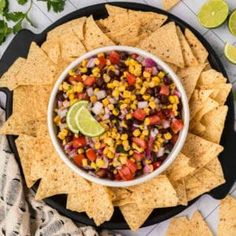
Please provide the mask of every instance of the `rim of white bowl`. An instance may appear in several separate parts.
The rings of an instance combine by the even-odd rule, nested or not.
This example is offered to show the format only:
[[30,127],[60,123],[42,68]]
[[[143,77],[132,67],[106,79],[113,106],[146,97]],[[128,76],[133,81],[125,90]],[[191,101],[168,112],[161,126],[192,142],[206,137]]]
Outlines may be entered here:
[[[68,66],[65,69],[61,74],[55,84],[51,93],[48,106],[48,118],[47,116],[49,133],[53,144],[59,156],[69,168],[82,177],[92,182],[106,186],[113,187],[126,187],[135,185],[143,183],[159,175],[164,172],[175,159],[180,152],[184,144],[185,140],[187,136],[189,125],[189,109],[188,100],[185,91],[179,78],[169,66],[158,57],[152,54],[141,49],[127,46],[108,46],[93,50],[87,53],[76,59]],[[176,85],[178,90],[181,94],[181,100],[183,107],[182,113],[182,117],[184,122],[184,126],[179,135],[178,141],[177,141],[172,150],[160,167],[154,171],[148,174],[141,176],[129,181],[118,181],[100,178],[89,174],[74,164],[66,154],[59,143],[58,139],[55,133],[55,126],[53,122],[53,117],[56,97],[59,87],[67,75],[70,69],[72,69],[84,60],[94,56],[99,53],[106,53],[114,50],[117,51],[122,51],[130,53],[135,53],[146,58],[150,58],[156,62],[165,72],[167,72]]]

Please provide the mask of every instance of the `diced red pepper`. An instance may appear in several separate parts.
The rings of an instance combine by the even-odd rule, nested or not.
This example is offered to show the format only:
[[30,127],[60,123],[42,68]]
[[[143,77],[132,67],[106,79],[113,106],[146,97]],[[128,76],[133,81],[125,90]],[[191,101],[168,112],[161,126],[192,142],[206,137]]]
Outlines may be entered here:
[[135,152],[133,156],[136,161],[140,161],[143,160],[144,156],[144,153],[141,153]]
[[91,161],[95,161],[97,157],[96,153],[93,149],[89,148],[91,149],[86,150],[86,154],[87,158]]
[[154,116],[149,116],[150,124],[150,125],[154,125],[162,123],[161,122],[161,118],[157,115],[152,115]]
[[129,73],[127,75],[127,80],[129,85],[134,85],[136,82],[136,76],[133,75]]
[[84,85],[89,86],[91,86],[95,83],[96,79],[96,78],[92,76],[89,76],[83,81]]
[[112,64],[119,64],[120,60],[120,56],[117,52],[113,51],[109,54],[109,60],[110,60]]
[[137,170],[138,169],[137,164],[130,160],[128,160],[126,165],[127,165],[130,170],[134,175]]
[[82,160],[86,158],[85,157],[83,154],[79,154],[75,156],[74,156],[73,160],[76,165],[81,167],[82,165]]
[[154,170],[155,170],[160,167],[161,163],[161,161],[156,161],[158,162],[153,163],[153,166]]
[[141,121],[145,119],[146,115],[146,112],[142,109],[139,109],[135,110],[132,114],[132,116],[136,119]]
[[145,140],[144,140],[140,138],[134,137],[132,139],[133,142],[142,148],[145,149],[147,148],[147,144]]
[[160,90],[160,94],[168,96],[169,94],[169,86],[165,85],[162,85]]
[[174,133],[178,133],[183,127],[183,121],[179,119],[173,119],[171,123],[171,129],[172,129]]
[[84,136],[80,136],[80,137],[75,138],[72,140],[72,144],[73,148],[80,148],[85,146],[86,144],[86,140]]
[[114,175],[115,180],[119,181],[122,180],[122,179],[119,173],[118,173]]
[[106,58],[104,56],[100,56],[99,58],[98,56],[99,64],[98,66],[101,70],[106,64]]
[[87,94],[85,93],[77,93],[77,97],[79,100],[83,100],[87,99]]
[[126,181],[128,180],[132,180],[134,177],[134,175],[128,167],[129,166],[123,166],[122,169],[118,170],[118,172],[121,178]]

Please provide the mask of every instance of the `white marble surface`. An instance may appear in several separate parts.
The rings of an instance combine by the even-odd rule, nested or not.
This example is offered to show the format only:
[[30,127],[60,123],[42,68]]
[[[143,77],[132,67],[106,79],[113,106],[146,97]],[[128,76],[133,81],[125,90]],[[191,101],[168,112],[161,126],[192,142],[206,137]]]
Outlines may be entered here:
[[[228,62],[223,55],[223,48],[226,42],[228,42],[236,44],[236,37],[232,36],[229,31],[226,24],[219,28],[211,30],[207,30],[200,25],[196,17],[196,15],[205,0],[182,0],[176,7],[171,10],[171,12],[187,22],[195,28],[209,41],[220,57],[226,69],[232,83],[236,82],[236,66]],[[39,33],[62,16],[81,8],[104,2],[113,2],[109,0],[67,0],[65,9],[62,13],[58,14],[51,12],[47,12],[45,3],[34,0],[33,7],[30,13],[30,17],[37,26],[37,28],[32,28],[29,24],[25,23],[25,27],[36,33]],[[200,210],[209,225],[215,234],[218,220],[218,211],[219,201],[214,199],[207,195],[203,195],[196,203],[180,214],[183,215],[191,216],[196,209]],[[137,235],[138,236],[161,236],[165,234],[169,221],[162,222],[163,223],[143,228],[136,232],[135,233],[128,230],[118,231],[124,235],[129,236]],[[126,2],[136,2],[162,8],[161,0],[126,0]],[[0,59],[13,37],[14,36],[10,36],[3,45],[0,46]],[[9,0],[10,4],[10,9],[18,11],[25,8],[17,5],[15,0]],[[231,12],[236,6],[236,0],[225,0],[228,2]],[[236,183],[230,192],[236,197]],[[0,104],[4,104],[4,97],[0,96]],[[118,2],[125,2],[121,0],[115,0]]]

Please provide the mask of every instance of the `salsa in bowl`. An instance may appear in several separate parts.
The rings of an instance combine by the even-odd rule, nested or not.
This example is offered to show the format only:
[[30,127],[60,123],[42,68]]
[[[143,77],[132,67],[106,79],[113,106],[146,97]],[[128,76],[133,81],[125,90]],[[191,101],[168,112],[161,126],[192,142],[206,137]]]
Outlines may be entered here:
[[53,143],[59,155],[68,166],[83,177],[91,181],[108,186],[123,187],[138,184],[150,179],[164,171],[173,161],[180,151],[184,143],[188,130],[189,116],[188,101],[182,85],[178,78],[168,65],[153,55],[137,48],[118,46],[112,46],[97,49],[86,54],[74,61],[61,75],[54,87],[50,98],[48,112],[48,120],[49,132]]

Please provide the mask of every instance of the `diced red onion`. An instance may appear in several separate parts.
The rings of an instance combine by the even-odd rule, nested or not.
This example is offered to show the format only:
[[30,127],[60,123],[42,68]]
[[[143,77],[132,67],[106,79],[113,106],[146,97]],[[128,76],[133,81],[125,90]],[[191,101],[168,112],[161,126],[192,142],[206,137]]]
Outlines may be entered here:
[[95,95],[96,95],[98,100],[100,100],[106,97],[106,91],[105,90],[101,90],[95,93]]
[[170,127],[170,121],[167,120],[163,120],[162,123],[163,128],[166,129]]
[[63,104],[63,102],[62,101],[58,101],[58,107],[61,108]]
[[116,76],[117,75],[118,76],[120,72],[117,68],[115,71]]
[[177,90],[175,90],[174,92],[174,96],[175,94],[179,99],[181,97],[181,93]]
[[109,160],[105,157],[103,157],[103,159],[105,163],[103,167],[104,168],[108,168],[109,164]]
[[89,97],[91,97],[94,93],[93,88],[92,87],[88,87],[90,88],[86,88],[88,89],[86,90]]
[[61,110],[63,109],[59,109],[58,112],[57,112],[59,117],[62,118],[66,116],[67,110],[65,109]]
[[158,74],[159,71],[158,70],[156,66],[155,65],[152,69],[152,75],[154,75],[154,76]]
[[114,98],[108,97],[108,99],[111,104],[115,104],[116,102],[116,100]]
[[150,58],[145,58],[144,62],[143,60],[143,65],[146,67],[152,67],[157,66],[156,62]]
[[158,98],[155,98],[154,101],[157,105],[161,102],[160,101]]
[[66,128],[67,128],[67,124],[65,123],[61,124],[59,124],[60,131],[61,130],[62,130]]
[[145,165],[143,169],[143,172],[146,174],[151,173],[151,169],[149,165]]
[[142,101],[138,102],[138,108],[142,109],[147,107],[148,106],[148,102],[146,101]]
[[74,150],[72,150],[67,154],[71,157],[73,157],[77,154],[76,149],[72,149]]
[[143,63],[144,59],[144,57],[140,56],[139,55],[136,59],[139,63]]
[[102,118],[102,120],[108,120],[110,118],[110,114],[109,113],[105,114]]
[[87,64],[87,68],[93,68],[95,65],[95,58],[91,58],[88,62]]
[[133,126],[137,128],[141,127],[140,126],[139,124],[135,123],[133,123]]
[[103,104],[100,102],[96,102],[92,108],[93,109],[91,109],[93,113],[97,115],[101,113],[103,110]]
[[63,102],[63,107],[66,108],[70,106],[70,102],[66,100]]
[[164,155],[165,150],[162,146],[162,149],[161,147],[157,154],[157,157],[160,157]]

